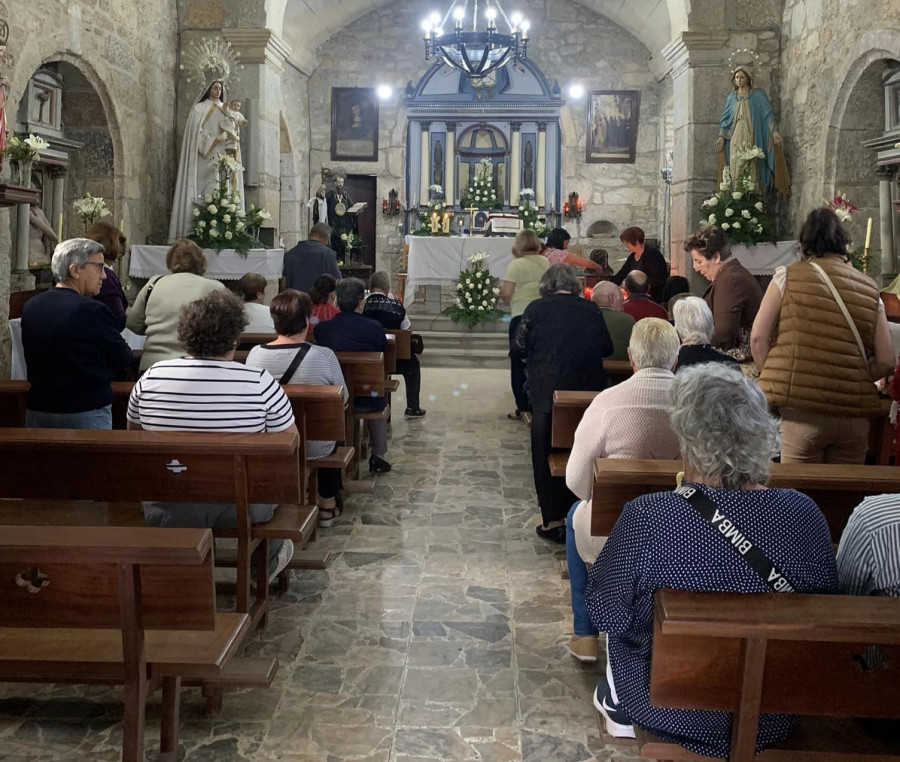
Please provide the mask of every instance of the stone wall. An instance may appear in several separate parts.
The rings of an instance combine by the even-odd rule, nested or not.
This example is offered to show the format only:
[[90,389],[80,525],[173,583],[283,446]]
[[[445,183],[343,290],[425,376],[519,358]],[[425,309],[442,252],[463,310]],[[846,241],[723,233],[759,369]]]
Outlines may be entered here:
[[[117,223],[124,219],[129,238],[136,241],[162,236],[167,228],[174,172],[173,124],[176,18],[174,4],[168,0],[144,0],[140,3],[112,2],[98,3],[92,0],[5,0],[10,31],[8,50],[14,58],[14,67],[4,72],[12,82],[6,108],[11,130],[19,101],[32,74],[44,63],[62,60],[77,68],[94,90],[105,115],[113,148],[112,197],[107,199]],[[9,353],[7,324],[11,261],[10,210],[0,210],[0,377],[9,377]]]
[[898,4],[891,0],[786,0],[782,25],[784,44],[781,68],[783,85],[782,120],[794,182],[790,213],[796,231],[807,213],[837,190],[846,191],[862,208],[850,230],[857,243],[864,239],[866,217],[875,216],[872,248],[880,248],[878,237],[878,182],[874,172],[874,155],[859,145],[859,141],[877,135],[883,127],[883,108],[875,84],[885,58],[900,59],[900,27],[897,16]]
[[[563,140],[562,161],[563,195],[576,190],[587,205],[581,222],[568,227],[574,238],[584,235],[593,223],[605,219],[617,232],[630,225],[641,225],[652,238],[660,235],[660,169],[664,162],[665,129],[661,123],[666,86],[656,81],[648,65],[649,52],[629,33],[581,6],[562,0],[550,4],[552,19],[545,17],[545,3],[533,1],[519,6],[532,23],[532,41],[528,53],[551,83],[557,79],[564,91],[575,81],[589,90],[638,89],[641,93],[640,116],[636,164],[585,164],[586,99],[568,102],[561,116]],[[357,20],[333,36],[316,51],[321,65],[309,79],[310,186],[315,188],[321,168],[337,165],[330,158],[330,110],[332,86],[393,86],[394,98],[380,104],[379,157],[378,162],[339,163],[348,173],[378,176],[377,203],[392,188],[405,188],[405,153],[406,113],[399,96],[410,78],[415,83],[427,69],[419,34],[419,23],[432,7],[419,1],[386,7]],[[379,212],[377,224],[377,266],[396,271],[396,258],[403,243],[394,218],[384,219]],[[611,251],[614,258],[627,253]],[[609,240],[618,246],[617,234]]]

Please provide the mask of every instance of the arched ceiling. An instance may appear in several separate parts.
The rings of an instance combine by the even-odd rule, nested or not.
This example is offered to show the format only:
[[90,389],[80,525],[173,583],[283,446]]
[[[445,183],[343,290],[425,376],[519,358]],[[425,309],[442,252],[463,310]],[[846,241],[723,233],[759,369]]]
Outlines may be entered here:
[[[270,2],[271,11],[279,13],[281,4],[285,5],[283,20],[283,36],[294,49],[295,61],[304,70],[309,69],[315,49],[341,29],[362,16],[389,4],[389,0],[282,0],[282,2]],[[581,5],[608,19],[631,33],[646,46],[649,56],[656,57],[673,36],[673,19],[679,27],[685,0],[571,0],[577,5]],[[431,5],[436,9],[446,9],[449,0],[435,0]],[[553,0],[547,0],[545,4],[547,14],[553,18]],[[514,0],[505,0],[504,7],[508,13],[516,7]],[[280,19],[270,19],[269,26],[276,29]],[[670,4],[679,8],[670,12]]]

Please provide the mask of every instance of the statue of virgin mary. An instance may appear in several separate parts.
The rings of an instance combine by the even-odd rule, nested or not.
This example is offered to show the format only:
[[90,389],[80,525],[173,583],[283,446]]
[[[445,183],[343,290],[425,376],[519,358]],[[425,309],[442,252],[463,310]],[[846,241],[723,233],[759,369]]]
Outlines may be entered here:
[[[170,223],[169,242],[172,243],[188,235],[193,227],[192,204],[200,198],[213,192],[218,186],[219,181],[216,162],[229,148],[229,135],[222,127],[232,119],[226,107],[225,87],[223,80],[214,80],[206,89],[189,114],[183,138]],[[235,186],[241,197],[240,207],[243,208],[243,172],[239,173]]]

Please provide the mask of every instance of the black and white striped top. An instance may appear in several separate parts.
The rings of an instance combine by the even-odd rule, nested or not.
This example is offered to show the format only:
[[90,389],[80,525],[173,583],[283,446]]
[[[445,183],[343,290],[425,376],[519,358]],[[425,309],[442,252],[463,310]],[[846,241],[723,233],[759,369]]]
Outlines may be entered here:
[[294,416],[289,401],[278,383],[267,371],[248,367],[237,362],[181,358],[156,363],[136,382],[129,399],[127,414],[129,421],[140,424],[146,430],[212,431],[230,432],[281,432],[294,425]]
[[837,568],[839,589],[841,593],[855,595],[875,595],[900,598],[900,494],[887,494],[866,497],[854,510],[842,535],[837,555]]

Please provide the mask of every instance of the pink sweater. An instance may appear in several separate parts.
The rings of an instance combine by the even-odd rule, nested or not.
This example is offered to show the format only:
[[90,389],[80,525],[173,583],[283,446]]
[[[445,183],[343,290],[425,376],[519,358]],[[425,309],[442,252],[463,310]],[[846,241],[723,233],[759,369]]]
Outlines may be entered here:
[[598,457],[628,459],[677,459],[680,454],[679,443],[669,424],[669,389],[674,376],[670,371],[653,368],[637,370],[630,379],[600,393],[587,409],[576,431],[566,473],[566,484],[582,500],[590,500],[593,481],[593,462]]

